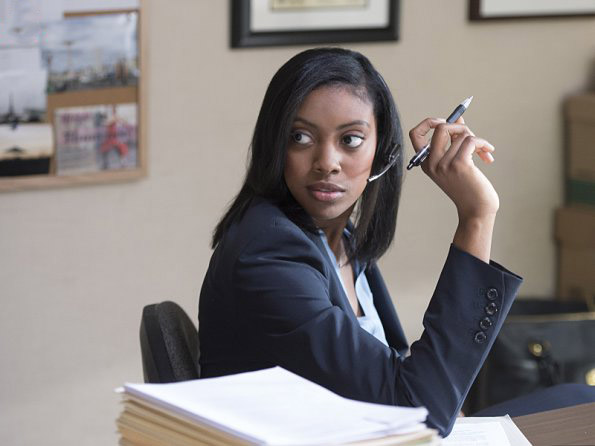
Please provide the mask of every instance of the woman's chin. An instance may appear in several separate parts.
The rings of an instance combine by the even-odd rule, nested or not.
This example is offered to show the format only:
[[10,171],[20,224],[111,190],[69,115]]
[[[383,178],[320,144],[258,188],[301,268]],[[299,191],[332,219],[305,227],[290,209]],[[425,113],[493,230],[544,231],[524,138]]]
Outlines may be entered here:
[[337,203],[335,204],[326,202],[324,206],[319,205],[305,207],[306,212],[309,214],[319,227],[326,223],[339,222],[345,224],[351,213],[352,206],[347,206]]

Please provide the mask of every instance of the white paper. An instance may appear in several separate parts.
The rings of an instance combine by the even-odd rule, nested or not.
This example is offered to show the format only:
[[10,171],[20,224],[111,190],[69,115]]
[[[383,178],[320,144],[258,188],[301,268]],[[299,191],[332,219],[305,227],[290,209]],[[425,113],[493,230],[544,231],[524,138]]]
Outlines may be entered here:
[[38,71],[42,69],[41,58],[41,48],[33,46],[35,47],[26,47],[22,48],[18,47],[4,48],[0,48],[0,72],[13,71]]
[[125,392],[194,420],[214,427],[250,441],[277,445],[300,444],[327,444],[360,440],[419,430],[427,415],[426,408],[406,408],[359,402],[341,397],[322,387],[276,366],[275,368],[217,378],[204,379],[168,384],[125,384]]
[[450,435],[444,439],[442,444],[446,446],[531,446],[531,444],[514,423],[510,417],[507,415],[500,417],[461,417],[457,419]]
[[455,424],[451,434],[443,441],[443,445],[470,446],[509,446],[510,443],[502,426],[499,422],[488,422],[479,424]]
[[62,0],[0,0],[0,5],[4,5],[0,9],[4,9],[4,18],[8,20],[11,24],[20,26],[28,24],[40,24],[44,22],[59,20],[63,18],[64,11],[62,5]]
[[62,0],[0,0],[0,47],[23,46],[31,46],[38,45],[43,23],[61,20],[64,15],[64,10],[62,6]]

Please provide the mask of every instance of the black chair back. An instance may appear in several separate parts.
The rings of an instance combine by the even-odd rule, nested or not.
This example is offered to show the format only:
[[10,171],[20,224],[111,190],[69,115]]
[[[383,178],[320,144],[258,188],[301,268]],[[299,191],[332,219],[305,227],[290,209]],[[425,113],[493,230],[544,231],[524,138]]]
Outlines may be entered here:
[[200,372],[198,363],[199,351],[198,333],[196,327],[181,307],[172,301],[165,301],[160,303],[144,306],[140,329],[140,339],[144,379],[145,383],[161,383],[176,382],[200,378]]

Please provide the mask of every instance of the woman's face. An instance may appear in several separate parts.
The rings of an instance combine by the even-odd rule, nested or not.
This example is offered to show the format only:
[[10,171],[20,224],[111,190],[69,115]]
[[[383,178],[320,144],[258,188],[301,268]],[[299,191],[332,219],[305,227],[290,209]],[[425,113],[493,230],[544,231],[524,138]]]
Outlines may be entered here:
[[350,87],[340,86],[329,86],[313,90],[306,98],[297,112],[292,128],[290,140],[288,144],[284,174],[287,185],[293,196],[321,229],[336,224],[345,224],[351,213],[354,205],[366,186],[374,157],[376,145],[376,125],[372,103],[367,99],[354,93]]

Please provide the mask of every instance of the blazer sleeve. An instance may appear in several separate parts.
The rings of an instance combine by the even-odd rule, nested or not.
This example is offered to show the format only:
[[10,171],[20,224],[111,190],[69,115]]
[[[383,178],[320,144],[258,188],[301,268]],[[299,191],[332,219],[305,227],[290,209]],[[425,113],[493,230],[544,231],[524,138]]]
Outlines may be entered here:
[[[452,247],[436,289],[424,318],[425,330],[420,340],[412,345],[410,357],[405,358],[393,348],[386,346],[360,327],[356,320],[332,302],[329,290],[330,269],[317,246],[307,238],[298,227],[280,223],[264,228],[261,234],[246,245],[235,261],[232,278],[240,328],[239,336],[249,349],[253,350],[266,359],[348,398],[383,404],[410,406],[425,406],[429,412],[428,424],[444,434],[449,432],[466,395],[490,347],[519,283],[517,279],[498,266],[487,264]],[[493,324],[485,333],[487,338],[480,343],[475,342],[475,335],[480,329],[477,325],[485,311],[485,291],[496,288],[498,296],[494,300],[500,309],[492,318]]]

